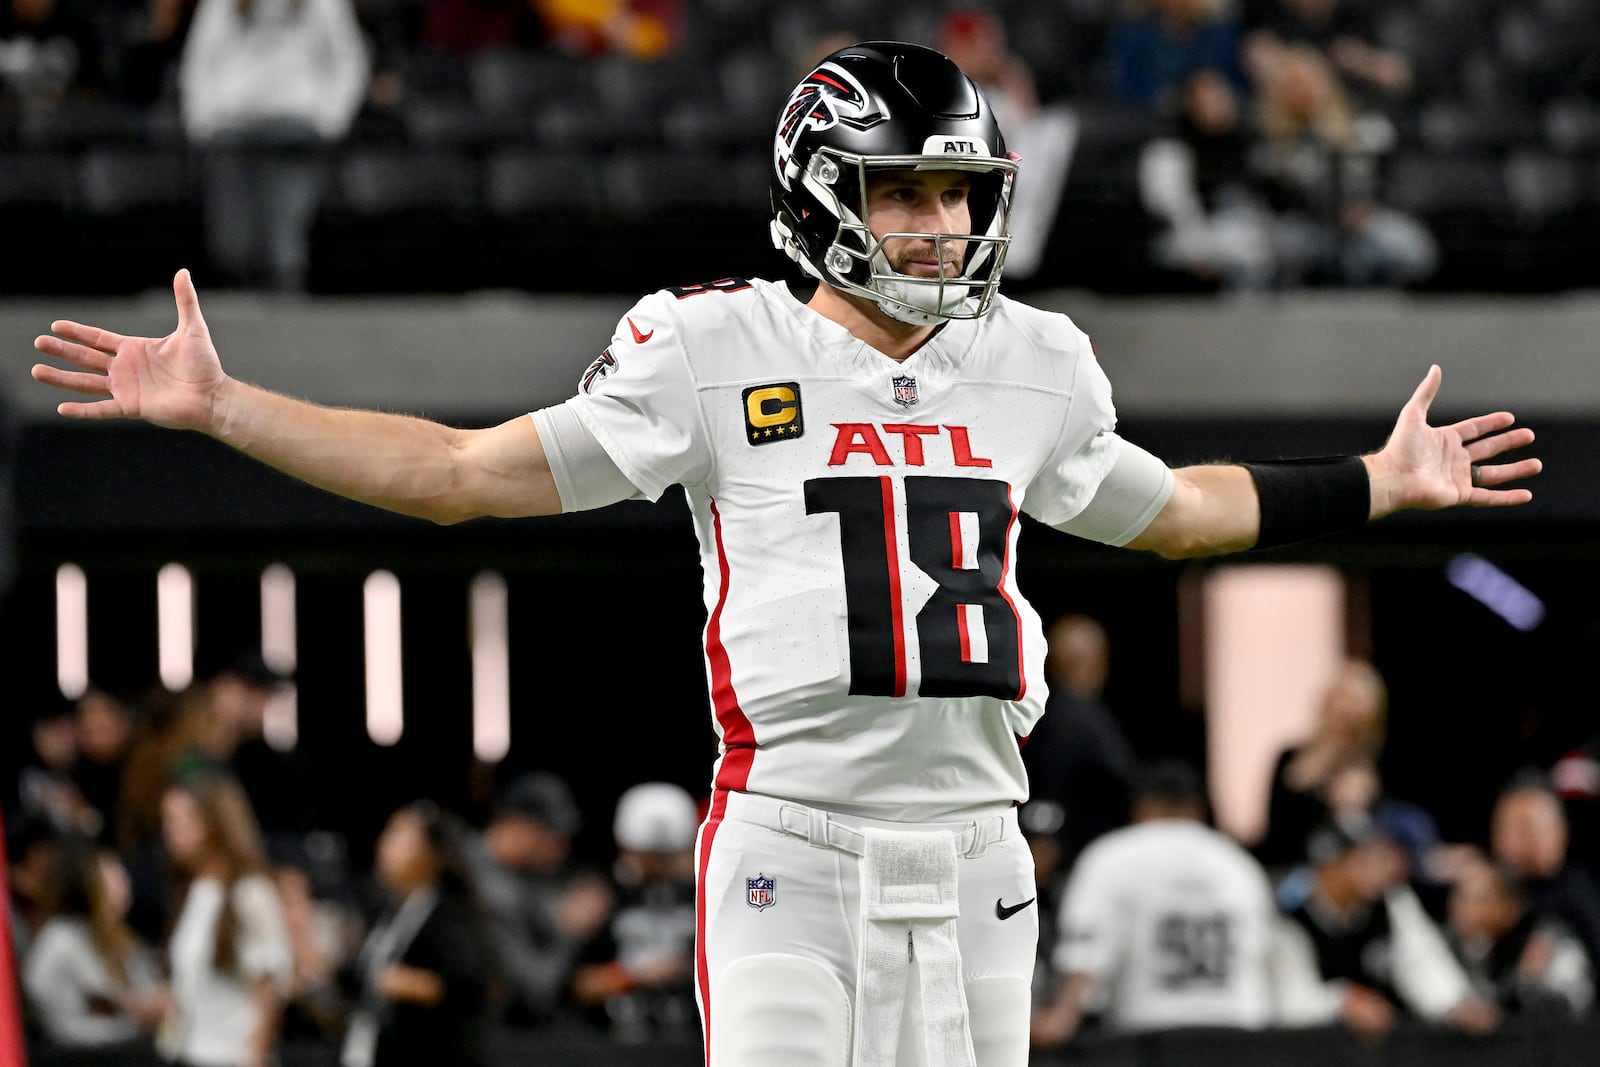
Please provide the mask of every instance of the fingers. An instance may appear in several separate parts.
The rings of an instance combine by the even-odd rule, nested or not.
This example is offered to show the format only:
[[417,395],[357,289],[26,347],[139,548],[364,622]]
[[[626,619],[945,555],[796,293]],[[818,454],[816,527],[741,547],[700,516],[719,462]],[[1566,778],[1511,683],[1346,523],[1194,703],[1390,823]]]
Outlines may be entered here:
[[127,338],[122,335],[98,328],[66,320],[59,320],[51,324],[51,331],[60,337],[89,347],[113,356],[118,348]]
[[1489,488],[1536,475],[1542,471],[1542,461],[1536,458],[1530,458],[1511,463],[1490,465],[1474,465],[1472,481],[1475,488]]
[[106,399],[100,401],[87,403],[81,402],[66,402],[58,405],[57,411],[60,415],[71,418],[88,419],[110,419],[124,417],[120,402],[114,399]]
[[41,335],[35,339],[34,346],[38,351],[61,359],[87,370],[104,373],[109,369],[112,357],[100,350],[47,335]]
[[174,278],[174,292],[178,314],[178,325],[180,330],[198,329],[204,333],[206,325],[201,311],[197,292],[194,286],[190,271],[186,268],[178,271]]
[[112,395],[106,375],[67,371],[45,364],[37,364],[32,369],[32,377],[39,382],[80,393],[102,396]]
[[1506,428],[1514,424],[1515,418],[1510,412],[1500,411],[1463,420],[1454,424],[1448,428],[1459,434],[1462,440],[1469,442]]
[[1469,458],[1474,464],[1509,451],[1527,446],[1535,440],[1534,433],[1531,429],[1525,427],[1471,441],[1465,447]]

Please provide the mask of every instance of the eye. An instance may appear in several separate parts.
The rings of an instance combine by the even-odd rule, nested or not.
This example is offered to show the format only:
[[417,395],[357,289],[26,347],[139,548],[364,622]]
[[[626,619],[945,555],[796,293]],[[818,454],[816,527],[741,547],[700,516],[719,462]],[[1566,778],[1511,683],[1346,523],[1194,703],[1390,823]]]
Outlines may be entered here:
[[943,200],[946,205],[951,207],[958,206],[968,200],[969,190],[963,187],[955,188],[947,189],[943,194]]

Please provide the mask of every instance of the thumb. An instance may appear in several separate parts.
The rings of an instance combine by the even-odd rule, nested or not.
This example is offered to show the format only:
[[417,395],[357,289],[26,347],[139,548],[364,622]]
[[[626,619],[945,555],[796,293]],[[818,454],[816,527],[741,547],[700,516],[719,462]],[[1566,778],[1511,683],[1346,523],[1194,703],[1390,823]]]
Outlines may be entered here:
[[1417,411],[1425,419],[1431,405],[1439,390],[1442,380],[1442,371],[1438,364],[1433,363],[1405,406]]
[[197,330],[202,333],[209,333],[200,306],[198,296],[189,270],[185,268],[179,270],[175,276],[173,285],[178,315],[178,326],[181,331]]

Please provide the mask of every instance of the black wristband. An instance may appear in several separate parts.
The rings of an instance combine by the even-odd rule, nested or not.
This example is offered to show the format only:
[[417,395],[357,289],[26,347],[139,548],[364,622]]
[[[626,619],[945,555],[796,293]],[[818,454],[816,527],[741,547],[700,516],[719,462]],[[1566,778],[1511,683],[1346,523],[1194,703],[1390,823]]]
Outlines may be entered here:
[[1339,456],[1277,461],[1260,461],[1241,464],[1253,477],[1259,499],[1260,529],[1254,549],[1272,548],[1358,528],[1368,522],[1371,507],[1370,478],[1364,461],[1358,456]]

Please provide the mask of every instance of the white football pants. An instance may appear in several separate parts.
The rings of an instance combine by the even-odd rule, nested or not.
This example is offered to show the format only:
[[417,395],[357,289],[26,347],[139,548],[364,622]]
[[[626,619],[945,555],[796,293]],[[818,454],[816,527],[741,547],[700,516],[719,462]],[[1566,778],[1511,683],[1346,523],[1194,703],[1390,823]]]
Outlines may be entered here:
[[[698,840],[697,994],[707,1037],[708,1067],[851,1067],[850,1028],[855,1014],[872,1006],[854,1004],[861,933],[859,831],[865,825],[901,830],[950,830],[957,837],[960,912],[956,930],[977,1067],[1027,1067],[1030,995],[1039,921],[1031,853],[1016,825],[1015,810],[974,822],[926,824],[885,823],[843,816],[752,794],[718,790]],[[922,1061],[915,973],[902,1017],[897,1067],[919,1067]]]

